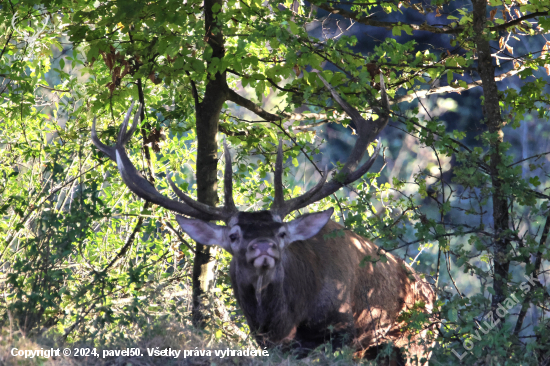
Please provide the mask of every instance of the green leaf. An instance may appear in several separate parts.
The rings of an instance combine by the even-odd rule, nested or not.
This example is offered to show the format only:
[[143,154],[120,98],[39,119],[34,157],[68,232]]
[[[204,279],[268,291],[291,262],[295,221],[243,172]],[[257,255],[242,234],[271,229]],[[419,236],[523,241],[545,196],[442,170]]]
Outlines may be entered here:
[[288,24],[290,29],[293,34],[298,35],[300,33],[300,29],[299,28],[294,21],[289,21]]
[[529,178],[529,183],[536,187],[540,185],[541,183],[538,176],[533,177]]
[[457,322],[458,318],[458,311],[456,308],[452,308],[448,310],[447,315],[447,319],[451,322]]
[[405,33],[411,36],[413,35],[411,26],[407,24],[403,24],[405,25],[402,25],[402,30],[406,32]]
[[216,2],[212,5],[211,9],[213,13],[218,13],[221,9],[221,4]]
[[401,26],[394,26],[392,29],[392,34],[393,36],[397,36],[397,37],[401,35]]

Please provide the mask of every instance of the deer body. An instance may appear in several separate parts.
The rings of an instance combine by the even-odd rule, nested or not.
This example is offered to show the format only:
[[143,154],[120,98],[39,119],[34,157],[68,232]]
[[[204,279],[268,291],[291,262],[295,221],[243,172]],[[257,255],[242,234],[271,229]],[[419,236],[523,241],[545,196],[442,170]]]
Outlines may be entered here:
[[[128,157],[124,147],[136,129],[142,105],[135,116],[132,126],[127,130],[132,108],[128,111],[115,146],[107,146],[100,141],[95,130],[95,118],[92,130],[92,140],[97,147],[116,163],[121,176],[128,188],[141,198],[178,213],[176,218],[183,231],[196,241],[204,245],[218,245],[233,255],[230,272],[234,293],[258,342],[263,346],[283,344],[309,351],[329,340],[336,346],[345,342],[351,343],[362,356],[373,356],[371,350],[382,343],[391,342],[398,347],[407,346],[410,355],[428,358],[430,353],[425,346],[408,345],[409,341],[425,339],[426,331],[414,335],[402,330],[403,324],[398,321],[399,314],[419,302],[425,303],[425,311],[431,312],[435,295],[430,286],[422,281],[418,275],[400,259],[386,253],[367,240],[346,230],[342,235],[336,232],[344,229],[330,220],[333,209],[301,216],[286,223],[283,219],[291,212],[330,195],[346,185],[362,177],[373,164],[380,149],[379,144],[370,159],[359,165],[368,145],[389,122],[388,102],[382,76],[380,80],[381,102],[383,108],[371,107],[380,117],[375,121],[367,121],[338,94],[323,78],[319,76],[338,104],[352,119],[357,129],[358,138],[349,158],[334,178],[327,182],[328,172],[322,175],[320,183],[300,196],[285,200],[282,182],[283,162],[282,141],[280,141],[275,166],[273,203],[269,211],[240,212],[233,202],[231,157],[225,142],[224,207],[214,207],[195,201],[184,193],[168,178],[169,183],[181,201],[171,199],[159,193],[135,168]],[[383,253],[388,260],[372,264]],[[225,221],[225,226],[213,225],[212,220]],[[371,258],[363,267],[361,263],[366,256]]]
[[[263,279],[261,295],[257,297],[258,277],[251,274],[241,256],[233,252],[230,273],[235,296],[247,319],[249,325],[259,343],[268,346],[284,343],[306,350],[311,350],[329,341],[338,347],[346,339],[360,351],[391,341],[398,347],[406,345],[409,341],[399,330],[402,325],[396,318],[402,311],[410,309],[416,302],[423,302],[430,311],[433,305],[434,294],[430,286],[423,282],[402,260],[380,250],[376,245],[330,220],[318,233],[310,239],[292,242],[281,254],[280,265],[276,266],[272,276]],[[361,267],[361,260],[367,256],[376,259],[383,252],[387,258],[387,262],[368,263]],[[264,221],[247,221],[247,225],[262,226],[270,223],[267,211]],[[419,358],[428,356],[426,351],[421,348],[414,352]],[[263,216],[255,213],[256,218]]]

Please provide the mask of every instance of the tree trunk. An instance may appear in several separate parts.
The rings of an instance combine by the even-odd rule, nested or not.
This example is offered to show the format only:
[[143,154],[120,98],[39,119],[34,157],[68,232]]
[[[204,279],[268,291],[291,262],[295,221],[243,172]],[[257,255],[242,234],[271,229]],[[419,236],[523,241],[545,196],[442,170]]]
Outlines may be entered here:
[[[217,136],[219,121],[219,116],[227,95],[226,74],[216,73],[212,81],[209,75],[202,102],[198,102],[199,96],[195,94],[196,106],[196,127],[198,147],[196,168],[197,188],[197,198],[199,202],[215,206],[218,200],[217,193],[217,153],[218,149]],[[215,261],[212,254],[216,252],[214,248],[197,243],[192,277],[193,291],[193,301],[192,320],[195,327],[204,328],[208,319],[205,303],[206,296],[211,290],[213,285]],[[205,10],[205,32],[208,43],[212,49],[212,57],[223,58],[225,52],[223,35],[220,30],[216,29],[216,21],[211,10],[213,5],[217,3],[221,6],[222,0],[205,0],[204,6]]]
[[495,68],[492,62],[491,50],[488,38],[484,34],[487,15],[487,0],[473,0],[473,26],[475,34],[475,41],[477,46],[478,68],[482,83],[484,98],[484,114],[490,133],[495,137],[490,140],[490,172],[493,191],[493,215],[495,236],[493,253],[494,271],[493,288],[495,292],[492,299],[492,311],[496,309],[498,304],[504,301],[507,295],[507,280],[510,262],[508,256],[510,242],[506,232],[509,228],[509,217],[507,197],[503,191],[503,183],[499,173],[502,161],[501,152],[501,145],[503,141],[502,122],[499,103],[498,90],[494,77]]

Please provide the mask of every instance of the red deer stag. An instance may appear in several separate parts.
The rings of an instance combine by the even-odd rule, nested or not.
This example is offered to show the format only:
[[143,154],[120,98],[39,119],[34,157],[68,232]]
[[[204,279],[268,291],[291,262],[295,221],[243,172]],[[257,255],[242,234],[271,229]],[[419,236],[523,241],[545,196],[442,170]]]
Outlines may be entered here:
[[[124,149],[136,128],[141,109],[136,114],[130,130],[126,131],[132,108],[128,112],[121,128],[116,145],[112,147],[99,142],[93,120],[92,139],[96,147],[116,162],[123,181],[137,196],[183,215],[196,218],[176,217],[184,232],[199,243],[220,246],[233,255],[230,267],[230,275],[235,296],[260,346],[286,345],[306,352],[328,341],[338,346],[344,340],[356,347],[361,356],[372,356],[380,344],[391,342],[397,347],[408,347],[408,364],[413,364],[410,357],[429,358],[431,352],[428,345],[415,345],[420,340],[426,338],[426,330],[416,335],[403,330],[404,323],[398,319],[399,315],[421,301],[430,313],[434,299],[434,292],[404,261],[385,252],[369,241],[347,230],[343,236],[329,235],[343,228],[330,219],[334,209],[304,215],[286,223],[283,219],[291,212],[323,198],[363,176],[374,163],[380,148],[379,144],[371,158],[359,167],[360,162],[368,146],[389,121],[389,104],[381,77],[382,108],[372,107],[379,117],[376,121],[365,121],[325,80],[321,78],[333,97],[352,119],[357,129],[358,139],[347,161],[336,178],[327,182],[327,171],[317,185],[302,195],[286,201],[283,196],[282,176],[283,168],[282,142],[279,143],[274,179],[275,192],[273,205],[269,211],[251,212],[238,212],[232,197],[232,173],[231,158],[225,142],[224,207],[213,207],[197,202],[185,194],[168,178],[169,183],[182,202],[162,196],[133,166]],[[378,258],[383,253],[387,258],[387,262],[360,264],[364,257]],[[214,225],[210,220],[223,220],[227,226]]]

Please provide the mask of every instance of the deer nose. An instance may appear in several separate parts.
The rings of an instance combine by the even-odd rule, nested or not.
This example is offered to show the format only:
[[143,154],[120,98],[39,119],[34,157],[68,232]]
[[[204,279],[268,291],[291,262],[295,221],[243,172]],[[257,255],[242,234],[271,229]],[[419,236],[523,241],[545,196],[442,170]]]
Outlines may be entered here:
[[276,245],[273,241],[269,240],[264,240],[260,239],[253,242],[248,246],[247,260],[258,270],[264,270],[273,268],[278,260],[279,256]]
[[257,241],[255,242],[249,246],[249,250],[253,251],[257,251],[258,255],[268,254],[268,249],[273,249],[275,245],[273,242],[269,241]]

